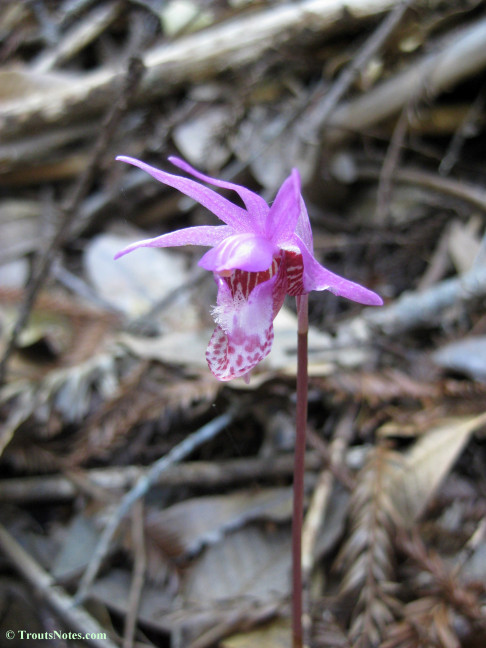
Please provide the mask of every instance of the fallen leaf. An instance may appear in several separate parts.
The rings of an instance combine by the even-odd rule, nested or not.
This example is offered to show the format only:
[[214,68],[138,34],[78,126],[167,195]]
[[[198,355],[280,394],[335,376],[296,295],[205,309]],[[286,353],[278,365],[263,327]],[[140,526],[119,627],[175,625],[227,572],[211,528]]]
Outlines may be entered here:
[[222,541],[207,547],[189,566],[182,578],[182,596],[187,603],[204,601],[208,605],[237,598],[256,599],[262,602],[267,602],[284,597],[290,592],[291,541],[288,529],[281,529],[272,525],[265,528],[255,525],[250,525],[226,535]]
[[[125,237],[113,234],[101,234],[91,240],[85,251],[84,260],[86,274],[100,296],[107,302],[130,317],[139,316],[149,311],[155,303],[180,286],[187,280],[186,259],[181,253],[162,249],[142,248],[115,261],[114,254],[134,241],[137,237]],[[182,315],[179,307],[176,320],[182,325],[187,314]]]
[[275,488],[249,492],[245,491],[232,493],[225,495],[200,497],[184,501],[161,511],[153,510],[147,517],[147,530],[153,540],[170,556],[192,555],[199,551],[203,546],[221,541],[226,533],[255,520],[271,520],[277,522],[287,521],[291,518],[292,492],[290,488]]
[[422,515],[426,508],[469,440],[472,433],[482,426],[486,424],[486,413],[479,416],[455,418],[448,419],[419,438],[409,451],[403,457],[403,463],[399,460],[395,463],[388,479],[389,488],[394,505],[405,524],[410,525]]
[[71,521],[67,529],[60,549],[52,567],[52,575],[57,579],[68,578],[88,565],[92,557],[99,538],[99,533],[94,524],[92,518],[79,512]]
[[278,618],[268,623],[249,632],[239,633],[227,638],[220,643],[220,648],[288,648],[289,644],[289,638],[291,634],[291,628],[289,620]]

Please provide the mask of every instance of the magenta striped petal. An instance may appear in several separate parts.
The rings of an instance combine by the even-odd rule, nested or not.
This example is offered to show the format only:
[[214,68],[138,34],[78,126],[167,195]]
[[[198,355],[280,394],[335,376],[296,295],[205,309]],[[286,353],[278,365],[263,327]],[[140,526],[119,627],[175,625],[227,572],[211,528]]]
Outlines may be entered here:
[[294,239],[300,250],[303,258],[304,266],[304,274],[303,281],[306,293],[316,290],[328,290],[334,294],[367,305],[383,305],[383,300],[376,293],[354,282],[348,280],[328,270],[319,264],[312,254],[308,251],[302,240],[298,237],[294,235]]
[[300,208],[300,212],[295,231],[295,234],[301,238],[308,250],[313,251],[313,238],[311,226],[306,206],[301,195],[299,200]]
[[231,182],[218,179],[208,176],[195,169],[185,161],[173,156],[169,156],[169,161],[179,168],[203,181],[216,186],[234,191],[240,196],[248,212],[247,216],[260,231],[263,235],[263,225],[270,208],[262,197],[245,187]]
[[291,174],[284,182],[280,188],[267,216],[266,227],[266,233],[268,238],[275,242],[276,245],[283,245],[291,238],[295,230],[300,214],[300,175],[295,168]]
[[131,244],[117,253],[114,258],[117,259],[141,247],[166,247],[190,245],[212,246],[217,245],[231,234],[232,230],[227,226],[198,226],[186,228],[165,234],[154,238],[146,239]]
[[185,178],[167,173],[134,158],[123,156],[117,156],[116,160],[128,163],[139,168],[148,173],[157,180],[176,189],[195,200],[208,209],[224,222],[232,227],[235,232],[245,232],[252,231],[251,222],[246,211],[228,200],[214,191],[202,185],[191,179]]

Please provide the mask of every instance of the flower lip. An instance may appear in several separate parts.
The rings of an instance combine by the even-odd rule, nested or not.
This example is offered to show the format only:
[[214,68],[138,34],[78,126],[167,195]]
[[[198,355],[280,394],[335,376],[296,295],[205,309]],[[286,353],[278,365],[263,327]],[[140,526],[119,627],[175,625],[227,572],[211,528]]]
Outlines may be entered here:
[[252,233],[247,233],[243,234],[235,234],[226,238],[220,243],[206,253],[197,264],[205,269],[219,274],[226,273],[232,270],[238,269],[250,272],[257,272],[266,270],[270,267],[274,255],[278,250],[274,244],[267,239]]

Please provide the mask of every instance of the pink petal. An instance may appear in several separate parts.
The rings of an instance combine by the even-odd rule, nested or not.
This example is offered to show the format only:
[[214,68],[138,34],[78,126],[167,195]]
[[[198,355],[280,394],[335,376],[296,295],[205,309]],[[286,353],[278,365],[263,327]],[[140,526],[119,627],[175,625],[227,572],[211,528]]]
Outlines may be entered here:
[[266,229],[267,237],[273,241],[278,245],[284,244],[294,233],[300,213],[300,175],[295,168],[291,174],[284,182],[280,188],[267,216]]
[[185,161],[173,156],[168,158],[170,162],[179,168],[203,181],[213,185],[235,191],[240,197],[245,205],[248,212],[248,217],[257,225],[263,226],[266,216],[269,211],[269,207],[263,198],[254,192],[241,185],[211,177],[204,174],[195,169]]
[[212,246],[217,245],[233,232],[229,226],[197,226],[182,229],[153,238],[142,240],[131,244],[117,253],[114,258],[117,259],[132,251],[141,247],[165,247],[189,245],[193,245]]
[[313,238],[311,226],[306,206],[301,195],[300,197],[300,212],[297,224],[295,231],[295,234],[301,238],[308,250],[313,251]]
[[265,357],[269,354],[273,340],[274,296],[274,289],[277,275],[268,281],[262,283],[253,290],[247,300],[241,295],[233,295],[228,285],[224,279],[218,277],[218,305],[213,311],[217,326],[210,340],[206,354],[209,367],[212,372],[219,380],[226,381],[245,375],[250,371]]
[[134,158],[123,156],[117,156],[116,160],[125,162],[137,167],[145,171],[151,175],[157,180],[180,191],[182,193],[192,198],[208,209],[224,222],[232,227],[237,232],[248,232],[251,228],[251,224],[248,218],[248,213],[243,209],[228,200],[214,191],[190,179],[167,173]]
[[308,250],[299,237],[295,236],[294,238],[301,252],[304,263],[304,274],[303,281],[306,293],[315,290],[328,290],[335,294],[365,305],[383,305],[383,300],[377,294],[360,285],[331,272],[319,264],[312,254]]
[[230,270],[238,269],[250,272],[258,272],[268,269],[272,262],[274,253],[278,251],[273,244],[268,240],[259,236],[249,233],[244,234],[237,234],[227,237],[215,247],[207,252],[197,264],[206,269],[218,273]]

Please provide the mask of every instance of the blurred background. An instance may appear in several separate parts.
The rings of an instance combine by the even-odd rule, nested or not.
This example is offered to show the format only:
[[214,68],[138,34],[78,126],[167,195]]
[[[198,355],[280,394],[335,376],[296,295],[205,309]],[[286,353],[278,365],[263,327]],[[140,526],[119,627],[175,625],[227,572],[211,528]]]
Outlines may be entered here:
[[[113,262],[114,253],[129,243],[191,225],[217,224],[217,218],[188,198],[114,158],[126,154],[177,174],[166,158],[175,154],[209,175],[246,185],[270,202],[293,167],[299,169],[314,235],[315,256],[324,266],[381,294],[386,305],[368,309],[325,292],[310,295],[308,472],[304,554],[307,642],[312,647],[478,648],[486,644],[485,586],[486,274],[486,3],[482,0],[119,0],[1,1],[0,12],[0,645],[24,645],[20,632],[65,634],[47,641],[57,646],[154,646],[178,648],[289,646],[290,532],[296,349],[295,305],[290,298],[275,321],[275,346],[249,382],[217,383],[206,366],[205,350],[213,328],[211,309],[217,296],[213,277],[196,266],[204,248],[144,249]],[[167,453],[209,424],[213,438],[188,446],[175,465],[152,473],[133,506],[120,513],[120,499]],[[117,530],[92,567],[103,530],[110,522]],[[107,638],[69,639],[68,632],[105,633]]]

